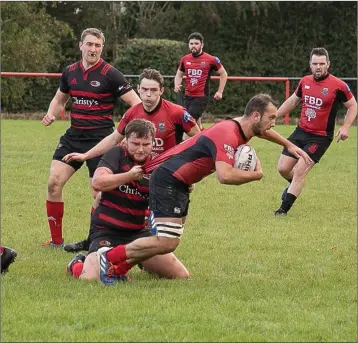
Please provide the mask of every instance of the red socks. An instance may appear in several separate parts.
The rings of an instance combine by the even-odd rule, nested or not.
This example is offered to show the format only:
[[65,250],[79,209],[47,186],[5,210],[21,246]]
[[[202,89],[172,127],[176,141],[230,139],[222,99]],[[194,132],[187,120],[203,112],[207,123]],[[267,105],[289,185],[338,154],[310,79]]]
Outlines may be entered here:
[[75,278],[79,278],[80,274],[81,275],[84,265],[84,263],[82,262],[77,262],[73,264],[71,270],[72,268],[72,276]]
[[4,246],[0,246],[0,252],[2,256],[4,250]]
[[116,265],[114,265],[114,273],[119,276],[126,275],[127,273],[133,266],[128,263],[124,261]]
[[62,202],[54,202],[46,200],[46,206],[49,226],[50,228],[51,237],[52,241],[56,244],[62,244],[63,239],[62,234],[62,220],[64,213],[64,203]]
[[106,256],[109,262],[111,262],[114,264],[118,264],[127,260],[127,257],[125,249],[127,247],[124,245],[120,245],[116,247],[115,247],[107,252]]

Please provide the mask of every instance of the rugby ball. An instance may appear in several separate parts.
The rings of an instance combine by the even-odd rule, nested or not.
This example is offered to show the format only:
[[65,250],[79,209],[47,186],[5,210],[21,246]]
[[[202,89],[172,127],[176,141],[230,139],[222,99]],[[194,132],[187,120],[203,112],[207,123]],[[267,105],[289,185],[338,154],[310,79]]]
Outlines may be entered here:
[[236,153],[235,151],[234,160],[234,167],[242,170],[249,171],[254,171],[256,166],[257,158],[254,148],[246,144],[243,144],[238,147]]

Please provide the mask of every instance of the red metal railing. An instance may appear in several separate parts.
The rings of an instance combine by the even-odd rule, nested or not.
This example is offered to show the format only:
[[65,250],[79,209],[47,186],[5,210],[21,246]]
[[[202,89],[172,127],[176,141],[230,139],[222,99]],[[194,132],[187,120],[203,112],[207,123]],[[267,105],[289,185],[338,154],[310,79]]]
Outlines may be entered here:
[[[286,100],[290,95],[290,82],[288,78],[282,77],[243,77],[229,76],[227,80],[236,81],[255,81],[278,82],[285,82],[285,94]],[[16,72],[1,72],[1,77],[61,77],[62,73],[38,73]],[[284,122],[287,126],[289,123],[289,113],[286,113],[284,118]],[[218,80],[221,78],[218,76],[211,76],[211,80]],[[61,119],[65,120],[65,109],[61,114]],[[138,77],[138,75],[124,75],[127,77]]]

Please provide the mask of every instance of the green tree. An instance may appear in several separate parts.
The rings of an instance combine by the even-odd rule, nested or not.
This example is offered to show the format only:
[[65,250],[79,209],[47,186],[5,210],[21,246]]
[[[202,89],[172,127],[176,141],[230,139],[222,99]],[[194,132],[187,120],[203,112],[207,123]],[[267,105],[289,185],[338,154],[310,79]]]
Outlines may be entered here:
[[[62,51],[60,41],[62,37],[72,36],[72,31],[69,26],[56,20],[47,14],[40,2],[1,2],[2,50],[1,48],[2,71],[23,72],[47,72],[56,70],[64,57]],[[30,96],[36,96],[33,91],[39,87],[46,87],[49,83],[49,79],[6,78],[2,78],[2,106],[9,111],[13,111],[22,106],[26,106],[26,97],[24,97],[25,90],[30,90]]]

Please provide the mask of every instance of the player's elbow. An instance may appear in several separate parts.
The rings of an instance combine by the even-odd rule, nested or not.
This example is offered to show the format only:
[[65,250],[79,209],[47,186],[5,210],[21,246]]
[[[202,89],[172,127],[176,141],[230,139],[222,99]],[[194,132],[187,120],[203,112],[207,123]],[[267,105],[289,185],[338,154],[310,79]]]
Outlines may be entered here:
[[217,172],[217,178],[219,182],[219,183],[224,184],[229,184],[230,180],[229,175],[227,172]]

